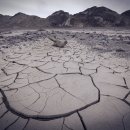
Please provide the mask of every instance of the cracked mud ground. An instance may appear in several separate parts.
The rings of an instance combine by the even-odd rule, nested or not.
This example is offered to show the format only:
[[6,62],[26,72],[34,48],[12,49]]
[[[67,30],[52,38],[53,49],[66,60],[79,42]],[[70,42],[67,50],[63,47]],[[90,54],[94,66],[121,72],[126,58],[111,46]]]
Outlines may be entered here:
[[[77,32],[79,33],[71,32],[49,31],[44,31],[25,32],[22,34],[17,35],[10,31],[8,36],[8,34],[1,33],[2,36],[0,40],[1,45],[0,52],[0,130],[130,130],[130,60],[128,56],[130,47],[129,43],[130,37],[101,35],[101,34]],[[64,48],[59,48],[52,46],[53,42],[48,39],[47,35],[59,38],[66,38],[68,43]],[[122,56],[114,54],[116,49],[120,49]],[[120,43],[126,44],[124,46]],[[113,47],[111,43],[115,44]],[[124,48],[122,50],[118,47]],[[99,51],[95,51],[96,48]],[[103,43],[101,42],[105,39]]]

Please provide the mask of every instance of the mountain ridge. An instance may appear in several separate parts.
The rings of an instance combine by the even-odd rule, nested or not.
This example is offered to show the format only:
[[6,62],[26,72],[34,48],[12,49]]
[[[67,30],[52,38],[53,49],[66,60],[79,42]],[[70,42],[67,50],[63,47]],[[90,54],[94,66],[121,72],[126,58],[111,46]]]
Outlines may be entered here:
[[0,14],[0,27],[3,28],[34,28],[53,27],[80,27],[78,28],[85,27],[128,27],[126,26],[130,27],[130,10],[128,10],[120,14],[115,11],[112,10],[103,6],[99,7],[95,6],[92,7],[87,9],[83,11],[72,15],[69,13],[62,10],[57,11],[53,13],[46,18],[42,18],[38,16],[34,15],[28,15],[21,12],[16,13],[14,16],[12,16],[4,15]]

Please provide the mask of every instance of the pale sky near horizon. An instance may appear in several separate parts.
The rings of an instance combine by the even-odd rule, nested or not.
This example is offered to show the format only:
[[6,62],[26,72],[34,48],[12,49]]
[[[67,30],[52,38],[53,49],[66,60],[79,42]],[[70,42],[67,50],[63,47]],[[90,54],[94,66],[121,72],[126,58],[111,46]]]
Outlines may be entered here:
[[104,6],[109,8],[119,13],[121,13],[127,10],[130,10],[130,0],[0,0],[0,14],[9,15],[13,15],[19,12],[22,12],[31,15],[36,15],[44,18],[48,16],[56,11],[61,10],[63,10],[70,13],[70,14],[74,14],[85,10],[93,6]]

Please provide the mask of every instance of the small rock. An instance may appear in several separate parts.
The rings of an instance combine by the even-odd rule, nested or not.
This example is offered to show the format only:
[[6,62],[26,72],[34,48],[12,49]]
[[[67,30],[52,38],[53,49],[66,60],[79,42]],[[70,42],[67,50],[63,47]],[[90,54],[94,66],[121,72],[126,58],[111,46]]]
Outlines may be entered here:
[[57,39],[59,40],[55,39],[49,37],[50,40],[54,42],[53,46],[57,47],[62,48],[67,44],[67,41],[65,40],[61,40]]
[[67,43],[66,39],[65,41],[63,41],[58,40],[54,42],[53,46],[63,48]]

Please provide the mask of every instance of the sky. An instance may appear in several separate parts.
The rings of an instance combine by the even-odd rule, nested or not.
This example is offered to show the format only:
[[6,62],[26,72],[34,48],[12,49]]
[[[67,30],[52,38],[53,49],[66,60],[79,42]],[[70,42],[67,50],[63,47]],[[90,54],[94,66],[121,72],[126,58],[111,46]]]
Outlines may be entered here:
[[119,13],[121,13],[127,10],[130,10],[130,0],[0,0],[0,14],[7,15],[11,15],[11,16],[19,12],[20,12],[31,15],[35,15],[39,16],[43,18],[45,18],[50,15],[56,11],[61,10],[63,10],[70,13],[70,14],[74,14],[85,10],[93,6],[104,6],[109,8]]

